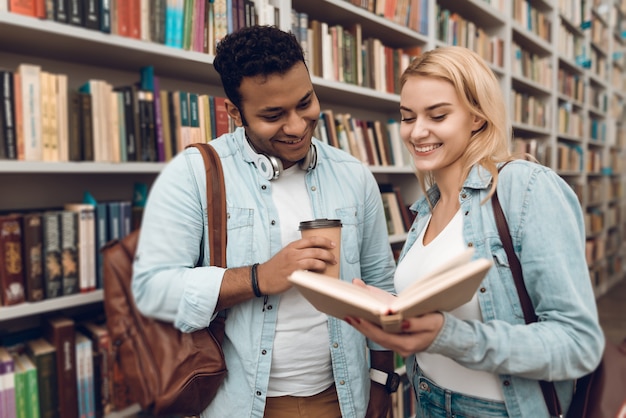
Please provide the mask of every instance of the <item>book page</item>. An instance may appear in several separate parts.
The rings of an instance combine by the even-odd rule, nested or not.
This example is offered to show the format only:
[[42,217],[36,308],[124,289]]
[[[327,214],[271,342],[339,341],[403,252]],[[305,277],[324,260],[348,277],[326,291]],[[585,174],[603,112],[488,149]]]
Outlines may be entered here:
[[315,308],[323,312],[341,319],[347,316],[357,316],[365,318],[377,323],[380,321],[380,316],[389,312],[389,307],[386,301],[378,299],[374,293],[367,289],[332,277],[317,273],[299,270],[291,274],[289,280]]
[[465,303],[469,302],[488,271],[492,267],[492,262],[486,259],[477,259],[449,270],[438,276],[431,277],[427,282],[427,286],[413,289],[409,292],[402,292],[391,305],[392,312],[402,313],[404,317],[412,317],[435,311],[450,311]]
[[463,252],[452,258],[444,264],[419,278],[412,284],[398,294],[399,297],[405,294],[412,294],[425,288],[430,287],[430,283],[436,278],[439,280],[438,276],[447,271],[470,262],[473,256],[475,251],[473,247],[469,247]]

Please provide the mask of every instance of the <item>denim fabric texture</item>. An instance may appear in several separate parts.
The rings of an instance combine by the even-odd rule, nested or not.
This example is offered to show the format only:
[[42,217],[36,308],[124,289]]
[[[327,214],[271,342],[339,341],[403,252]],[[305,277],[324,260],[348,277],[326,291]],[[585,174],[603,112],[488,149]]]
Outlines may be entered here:
[[423,375],[417,367],[413,374],[412,384],[417,401],[416,405],[416,418],[508,418],[508,414],[504,402],[493,401],[491,400],[467,396],[463,394],[450,391],[439,386]]
[[[189,332],[207,327],[213,315],[225,269],[210,266],[202,254],[208,254],[206,222],[207,212],[204,165],[200,153],[195,149],[188,149],[176,156],[164,169],[152,186],[143,218],[142,229],[134,266],[133,291],[139,308],[144,314],[173,322],[181,331]],[[320,218],[340,218],[343,224],[341,246],[341,279],[349,281],[358,276],[369,284],[393,291],[394,262],[388,240],[383,208],[377,183],[369,170],[348,154],[314,139],[318,154],[317,167],[307,173],[305,178],[314,216]],[[269,378],[271,355],[280,295],[256,298],[230,308],[226,321],[226,334],[223,346],[229,374],[215,399],[204,413],[204,417],[262,417]],[[263,179],[243,151],[244,131],[240,128],[211,142],[221,157],[226,185],[228,220],[227,266],[232,267],[249,266],[267,261],[282,248],[278,213],[272,201],[271,182]],[[365,337],[342,320],[329,318],[329,337],[334,377],[343,417],[364,417],[367,406],[370,385]],[[203,267],[193,268],[201,259]]]
[[[511,417],[539,418],[549,416],[537,380],[553,380],[565,413],[572,398],[573,380],[592,371],[599,363],[604,345],[604,338],[598,322],[597,308],[585,258],[585,231],[582,211],[578,199],[569,185],[550,168],[522,160],[510,163],[501,172],[498,183],[498,195],[510,228],[514,248],[521,262],[525,283],[539,320],[538,324],[526,325],[505,252],[498,234],[490,201],[481,204],[487,197],[492,177],[487,171],[477,166],[472,169],[459,194],[461,210],[464,217],[463,236],[467,245],[476,248],[475,256],[493,260],[494,265],[479,288],[478,296],[483,321],[464,321],[445,312],[443,328],[427,351],[444,355],[469,368],[498,374],[501,380],[506,406]],[[402,251],[401,259],[425,226],[431,209],[424,197],[410,207],[418,214]],[[440,195],[436,185],[428,192],[434,206]],[[414,370],[415,356],[408,358],[407,370]]]

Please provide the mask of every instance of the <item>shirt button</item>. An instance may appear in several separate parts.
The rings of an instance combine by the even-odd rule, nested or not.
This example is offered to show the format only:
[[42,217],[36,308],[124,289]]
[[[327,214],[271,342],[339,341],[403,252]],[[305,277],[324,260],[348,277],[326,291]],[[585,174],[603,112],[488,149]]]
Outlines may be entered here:
[[469,248],[470,246],[470,248],[473,247],[473,243],[471,242],[467,244]]
[[265,308],[268,310],[272,310],[273,309],[272,305],[269,305]]
[[275,219],[274,221],[273,219],[271,222],[271,225],[275,225],[276,223]]
[[257,391],[255,392],[257,396],[261,396],[261,392],[259,391]]
[[311,189],[312,191],[316,191],[316,186],[312,186]]
[[345,385],[345,381],[344,380],[340,380],[339,383],[341,385]]
[[262,185],[261,188],[262,190],[266,190],[267,188],[267,186],[266,185]]
[[505,386],[506,387],[510,386],[510,381],[506,380],[503,382],[504,387]]
[[261,355],[266,355],[267,354],[267,350],[263,349],[261,353],[263,354]]
[[466,211],[465,214],[465,216],[469,215],[469,211]]
[[338,346],[338,343],[334,342],[336,343],[333,343],[333,348],[338,348],[339,344]]
[[461,196],[464,200],[465,199],[467,198],[467,194],[466,193],[462,193]]
[[481,289],[480,287],[480,292],[483,293],[485,293],[487,291],[486,288],[482,287]]

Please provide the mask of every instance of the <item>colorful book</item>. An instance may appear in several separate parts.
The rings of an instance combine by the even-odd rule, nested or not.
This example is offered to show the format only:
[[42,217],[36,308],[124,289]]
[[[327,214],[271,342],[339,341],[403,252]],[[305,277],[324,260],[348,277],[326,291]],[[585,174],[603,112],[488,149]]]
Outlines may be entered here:
[[37,373],[38,395],[40,416],[43,418],[59,418],[58,401],[56,351],[53,345],[47,340],[43,338],[38,338],[27,341],[26,346],[27,352],[36,367]]
[[33,302],[45,299],[43,252],[43,236],[42,213],[38,212],[24,213],[22,217],[24,279],[25,285],[25,297],[26,301]]
[[45,298],[52,298],[62,296],[63,292],[62,284],[63,280],[62,253],[61,244],[61,218],[60,211],[47,211],[42,214],[43,226],[43,242],[44,272]]
[[62,418],[78,418],[78,392],[76,374],[75,328],[75,322],[70,318],[60,315],[55,315],[44,320],[43,331],[45,338],[55,347],[56,353],[57,384],[59,404],[59,413]]
[[21,97],[21,110],[23,125],[24,160],[29,161],[41,161],[43,151],[42,134],[41,93],[41,66],[23,63],[17,67],[16,73],[19,73]]
[[78,249],[79,245],[78,218],[77,212],[66,210],[60,211],[61,223],[61,243],[62,275],[62,295],[71,295],[79,292],[79,254]]
[[75,203],[69,203],[65,205],[65,210],[75,213],[77,217],[78,259],[78,288],[81,293],[96,289],[96,237],[95,208],[93,204]]
[[225,97],[215,96],[214,99],[214,105],[215,125],[216,129],[215,138],[219,137],[224,134],[229,132],[229,117],[226,109],[225,102]]
[[92,340],[92,347],[93,379],[94,387],[95,413],[99,418],[113,412],[113,402],[112,395],[113,391],[112,368],[113,357],[112,344],[106,325],[97,323],[94,321],[88,321],[81,324],[79,329]]
[[6,159],[17,159],[17,146],[15,112],[13,73],[7,70],[0,70],[0,116],[2,119],[2,131],[0,134],[4,141],[0,142],[4,149],[0,152]]
[[14,354],[16,377],[16,397],[17,417],[32,418],[40,418],[39,397],[37,371],[34,364],[26,354]]
[[2,260],[0,267],[0,289],[1,293],[0,300],[1,304],[5,306],[18,304],[24,302],[25,298],[25,290],[23,265],[22,256],[22,238],[21,215],[17,214],[10,214],[8,215],[0,215],[0,260]]
[[2,392],[0,392],[0,403],[3,407],[3,411],[6,417],[15,417],[17,412],[16,411],[15,380],[15,364],[13,358],[9,352],[5,347],[0,346],[0,379],[2,382]]

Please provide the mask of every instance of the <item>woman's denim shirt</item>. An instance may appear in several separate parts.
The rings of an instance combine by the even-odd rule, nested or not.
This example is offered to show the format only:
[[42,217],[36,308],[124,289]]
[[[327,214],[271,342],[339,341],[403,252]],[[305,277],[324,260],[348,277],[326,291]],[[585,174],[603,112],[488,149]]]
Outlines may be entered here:
[[[549,415],[537,380],[555,381],[561,404],[565,412],[570,404],[574,379],[591,372],[599,363],[604,345],[603,334],[598,322],[596,303],[585,256],[585,228],[579,201],[570,186],[548,167],[520,160],[508,164],[500,173],[497,185],[498,195],[509,226],[515,251],[521,262],[525,284],[538,317],[538,323],[526,326],[514,282],[496,226],[491,202],[481,203],[489,194],[492,175],[478,165],[472,169],[459,194],[459,200],[463,217],[463,236],[467,245],[475,248],[475,256],[493,260],[494,265],[480,286],[478,295],[483,321],[462,320],[444,312],[444,327],[426,352],[444,355],[469,368],[499,374],[509,416],[535,418]],[[411,207],[417,216],[401,254],[402,259],[422,229],[426,227],[431,208],[423,197]],[[440,197],[436,185],[429,192],[433,206]],[[415,356],[411,356],[407,365],[410,374],[414,371]]]
[[[216,305],[225,269],[209,266],[209,261],[201,253],[208,254],[207,239],[207,208],[204,164],[199,151],[193,147],[176,156],[165,168],[152,187],[143,219],[136,260],[134,264],[133,291],[139,308],[144,314],[172,322],[185,333],[208,327]],[[308,171],[305,178],[314,216],[320,218],[338,218],[342,221],[341,258],[340,264],[342,281],[360,277],[371,285],[393,292],[394,261],[389,245],[383,209],[377,184],[370,170],[346,153],[315,140],[318,158],[316,169]],[[230,308],[226,320],[226,337],[223,345],[228,371],[226,379],[215,398],[203,415],[214,417],[262,417],[269,378],[279,295],[273,295],[266,298],[255,298]],[[227,201],[227,267],[249,266],[256,262],[266,262],[283,247],[278,212],[272,200],[272,183],[262,178],[243,150],[243,128],[210,142],[220,154],[224,172]],[[370,387],[366,342],[362,334],[341,320],[329,318],[329,336],[334,378],[344,417],[363,417],[367,407]],[[204,267],[194,268],[200,259]]]

